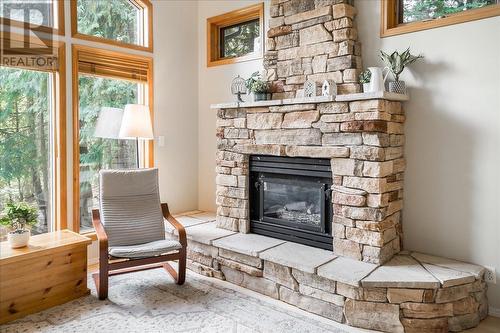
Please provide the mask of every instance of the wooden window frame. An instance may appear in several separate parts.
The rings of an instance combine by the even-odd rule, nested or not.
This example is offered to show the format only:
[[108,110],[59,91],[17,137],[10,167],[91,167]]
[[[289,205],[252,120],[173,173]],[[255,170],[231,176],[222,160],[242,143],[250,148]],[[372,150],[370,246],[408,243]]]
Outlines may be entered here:
[[146,43],[146,46],[117,41],[111,39],[89,35],[78,32],[77,2],[77,0],[73,0],[70,2],[71,16],[71,37],[94,42],[95,42],[142,51],[153,52],[153,6],[151,0],[128,0],[133,5],[145,12],[141,20],[143,23],[143,43]]
[[3,43],[3,39],[7,39],[18,42],[24,42],[28,39],[31,44],[39,44],[43,42],[45,46],[49,46],[53,48],[57,54],[58,60],[58,69],[46,70],[54,75],[52,91],[52,97],[55,102],[51,111],[52,115],[54,131],[51,134],[53,137],[55,145],[52,160],[55,170],[53,170],[54,200],[52,209],[54,213],[53,220],[53,225],[55,230],[60,230],[68,228],[67,219],[67,149],[66,138],[67,134],[66,101],[66,51],[64,42],[36,38],[32,36],[23,35],[14,33],[7,33],[3,31],[0,37],[0,43]]
[[[72,158],[73,167],[73,231],[79,233],[80,229],[80,168],[79,129],[79,73],[78,66],[80,52],[91,52],[97,55],[103,55],[112,57],[115,63],[125,63],[129,60],[140,60],[148,63],[148,67],[147,82],[143,83],[148,86],[147,104],[149,105],[152,123],[154,124],[153,64],[153,59],[150,57],[136,55],[76,44],[72,44],[72,97],[73,139],[73,160]],[[141,164],[145,167],[154,167],[154,140],[150,140],[149,143],[145,143],[142,147],[144,152],[141,157]],[[90,231],[82,234],[95,239],[95,231]],[[113,78],[112,76],[103,76],[98,77]]]
[[387,37],[430,29],[456,24],[492,17],[496,16],[500,16],[500,4],[486,6],[482,8],[465,11],[458,13],[452,14],[443,18],[439,18],[426,21],[420,21],[408,23],[399,23],[398,12],[399,0],[381,0],[381,18],[380,37]]
[[0,15],[0,25],[3,25],[11,27],[24,28],[24,30],[31,31],[41,32],[54,35],[65,35],[65,21],[64,0],[54,0],[57,4],[57,15],[53,15],[57,18],[57,27],[41,26],[31,24],[28,22],[19,21],[7,18],[1,17]]
[[[226,13],[213,17],[207,19],[207,66],[210,67],[246,61],[263,58],[264,46],[264,3],[259,3],[254,5],[253,5]],[[259,31],[261,42],[261,50],[253,54],[239,57],[223,58],[220,57],[220,47],[219,42],[221,29],[230,26],[249,21],[259,19]]]

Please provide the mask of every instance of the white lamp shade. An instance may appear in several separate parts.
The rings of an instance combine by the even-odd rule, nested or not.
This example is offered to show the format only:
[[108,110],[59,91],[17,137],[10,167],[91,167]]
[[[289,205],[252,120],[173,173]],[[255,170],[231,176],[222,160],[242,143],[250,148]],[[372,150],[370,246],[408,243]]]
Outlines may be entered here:
[[127,104],[124,109],[122,121],[121,126],[119,133],[119,137],[123,139],[133,139],[137,138],[142,139],[154,139],[149,107],[145,105],[135,104]]
[[94,132],[94,137],[105,138],[118,139],[122,121],[123,114],[123,110],[118,108],[102,107],[97,120]]

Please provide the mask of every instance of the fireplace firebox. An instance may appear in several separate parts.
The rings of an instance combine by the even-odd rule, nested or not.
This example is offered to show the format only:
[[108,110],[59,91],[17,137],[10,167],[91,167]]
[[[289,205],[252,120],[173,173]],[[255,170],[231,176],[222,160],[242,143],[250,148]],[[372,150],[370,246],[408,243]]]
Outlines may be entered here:
[[319,248],[332,250],[332,238],[331,231],[332,209],[331,197],[332,175],[330,160],[326,159],[279,157],[254,155],[250,157],[250,232],[299,243]]

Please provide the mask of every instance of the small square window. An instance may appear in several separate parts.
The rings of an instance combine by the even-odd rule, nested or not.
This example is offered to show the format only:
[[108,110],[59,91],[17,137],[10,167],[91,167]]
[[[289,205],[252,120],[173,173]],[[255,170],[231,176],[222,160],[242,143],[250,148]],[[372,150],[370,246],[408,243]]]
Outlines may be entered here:
[[263,3],[252,6],[207,19],[208,36],[207,65],[212,66],[256,59],[262,57],[263,47],[262,48],[263,18]]

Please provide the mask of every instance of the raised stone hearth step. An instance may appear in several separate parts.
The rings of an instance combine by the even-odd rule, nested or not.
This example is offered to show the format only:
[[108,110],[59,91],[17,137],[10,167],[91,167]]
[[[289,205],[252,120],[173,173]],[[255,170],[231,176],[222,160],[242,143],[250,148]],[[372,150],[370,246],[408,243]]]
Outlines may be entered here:
[[328,278],[328,279],[341,282],[353,286],[360,286],[360,281],[378,267],[377,265],[348,258],[340,257],[324,265],[320,266],[317,270],[317,274],[322,277]]
[[[329,251],[254,234],[243,234],[217,228],[216,222],[209,222],[215,214],[197,212],[178,215],[179,222],[185,224],[188,237],[188,268],[206,276],[222,279],[336,321],[357,327],[388,332],[438,332],[459,331],[476,326],[487,314],[486,284],[483,280],[484,267],[439,257],[403,251],[381,266],[348,258],[335,256]],[[201,224],[191,224],[197,219]]]
[[412,257],[404,255],[397,255],[390,260],[390,261],[374,270],[371,274],[362,280],[362,287],[382,287],[405,288],[428,288],[432,289],[440,287],[440,282],[431,274],[427,271]]
[[214,212],[200,212],[202,213],[197,213],[189,215],[187,216],[191,217],[208,222],[217,220],[216,219],[216,213]]
[[268,261],[300,270],[305,272],[312,273],[316,273],[316,268],[336,258],[331,251],[319,249],[300,244],[288,242],[282,244],[261,253],[260,258]]
[[246,234],[238,233],[233,235],[219,239],[215,240],[213,243],[213,245],[223,249],[247,255],[251,256],[258,257],[260,253],[264,251],[279,245],[285,243],[285,241],[273,238],[255,234]]
[[192,226],[185,227],[186,231],[187,239],[195,241],[204,244],[208,245],[212,245],[213,241],[220,238],[235,234],[235,232],[224,229],[218,228],[217,229],[216,222],[209,222],[205,223],[199,224]]
[[484,267],[477,265],[459,261],[452,259],[435,256],[416,252],[412,252],[411,256],[421,262],[447,268],[454,270],[473,274],[475,278],[480,278],[484,275],[485,269]]

